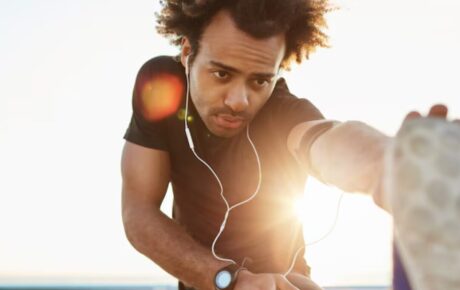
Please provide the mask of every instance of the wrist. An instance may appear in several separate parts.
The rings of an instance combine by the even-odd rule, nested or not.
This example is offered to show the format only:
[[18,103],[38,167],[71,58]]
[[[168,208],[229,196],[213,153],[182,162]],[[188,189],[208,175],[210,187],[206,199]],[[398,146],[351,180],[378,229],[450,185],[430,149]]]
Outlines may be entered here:
[[240,279],[245,279],[245,278],[250,276],[254,274],[247,269],[248,268],[241,267],[237,274],[236,279],[237,282],[239,278]]
[[250,273],[246,268],[237,264],[231,264],[222,268],[217,271],[214,277],[214,286],[216,290],[230,290],[234,289],[234,287],[239,276],[242,272],[246,272]]

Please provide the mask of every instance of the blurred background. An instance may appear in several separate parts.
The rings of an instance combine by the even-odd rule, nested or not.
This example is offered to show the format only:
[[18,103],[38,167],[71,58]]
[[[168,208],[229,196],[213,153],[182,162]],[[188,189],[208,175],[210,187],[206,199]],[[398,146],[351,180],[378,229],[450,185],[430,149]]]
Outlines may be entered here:
[[[106,283],[117,284],[175,284],[176,280],[133,249],[125,238],[121,218],[121,197],[120,154],[124,141],[122,137],[128,125],[131,113],[131,95],[136,73],[144,62],[157,55],[173,55],[179,51],[156,34],[154,13],[161,8],[157,1],[48,0],[38,1],[26,0],[14,1],[0,0],[0,285],[65,283],[70,284]],[[460,63],[460,2],[453,0],[335,0],[334,4],[341,8],[328,15],[331,48],[319,50],[307,61],[284,74],[292,92],[311,101],[329,118],[339,120],[361,120],[389,135],[395,134],[405,114],[415,109],[425,113],[433,103],[444,103],[450,107],[452,117],[460,117],[460,91],[458,79]],[[392,229],[390,217],[375,206],[367,196],[345,195],[335,229],[324,241],[307,248],[306,257],[312,268],[312,278],[322,285],[387,285],[391,280],[391,247]],[[306,240],[310,242],[322,237],[334,223],[340,191],[311,179],[307,185],[304,199],[299,200],[298,212],[304,223]],[[169,193],[162,209],[170,214],[172,197]]]

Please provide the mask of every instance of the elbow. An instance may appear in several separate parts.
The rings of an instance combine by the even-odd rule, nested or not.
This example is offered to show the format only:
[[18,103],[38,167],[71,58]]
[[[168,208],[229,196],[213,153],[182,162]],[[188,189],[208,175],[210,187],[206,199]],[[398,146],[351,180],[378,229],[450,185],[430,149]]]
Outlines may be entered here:
[[161,211],[160,207],[158,204],[144,200],[135,200],[128,198],[127,199],[125,194],[122,203],[122,212],[121,212],[124,231],[126,237],[132,246],[138,251],[143,252],[146,246],[146,241],[148,241],[149,247],[152,247],[151,243],[156,241],[150,238],[153,232],[154,234],[160,230],[165,220],[164,215]]
[[131,245],[135,248],[136,248],[137,240],[136,238],[138,234],[136,229],[139,228],[138,222],[136,218],[132,208],[124,206],[123,204],[122,211],[122,220],[125,236]]
[[124,202],[122,205],[122,221],[125,235],[127,239],[133,247],[139,250],[139,247],[142,243],[144,233],[146,229],[149,225],[147,223],[148,221],[152,221],[151,215],[154,214],[155,208],[143,206],[138,206]]

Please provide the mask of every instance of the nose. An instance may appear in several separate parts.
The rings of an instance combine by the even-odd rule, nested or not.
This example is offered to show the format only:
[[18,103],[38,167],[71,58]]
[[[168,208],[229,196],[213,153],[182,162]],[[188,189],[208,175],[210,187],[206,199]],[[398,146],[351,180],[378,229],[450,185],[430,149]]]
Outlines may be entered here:
[[246,110],[249,104],[248,97],[248,93],[246,88],[244,85],[240,85],[232,88],[228,93],[225,98],[224,103],[227,107],[231,108],[233,112],[241,112]]

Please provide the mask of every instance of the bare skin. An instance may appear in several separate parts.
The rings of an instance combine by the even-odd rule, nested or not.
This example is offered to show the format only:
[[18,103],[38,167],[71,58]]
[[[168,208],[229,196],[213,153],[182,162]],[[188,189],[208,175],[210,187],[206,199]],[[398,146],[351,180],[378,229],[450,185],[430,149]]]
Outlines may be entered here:
[[[203,34],[199,53],[190,65],[191,78],[191,96],[200,116],[210,131],[219,136],[226,137],[234,136],[246,126],[268,99],[272,92],[276,82],[275,78],[284,55],[284,34],[262,39],[255,39],[237,29],[230,16],[225,10],[217,14]],[[187,285],[202,290],[214,289],[213,279],[216,272],[228,264],[214,258],[209,248],[204,247],[197,242],[177,223],[163,214],[160,209],[170,178],[170,160],[167,152],[147,148],[126,142],[123,152],[122,163],[123,191],[122,195],[123,219],[126,235],[133,246],[140,252]],[[238,281],[237,290],[277,289],[286,290],[299,290],[280,274],[255,274],[245,270]],[[185,66],[185,59],[192,49],[186,39],[183,46],[182,59]]]
[[160,211],[160,206],[165,194],[169,180],[169,170],[170,164],[168,152],[146,148],[127,142],[124,147],[122,159],[123,191],[122,189],[123,222],[128,239],[137,250],[154,261],[165,270],[188,284],[204,290],[213,289],[213,273],[228,264],[218,261],[213,257],[208,249],[202,246],[190,237],[183,228]]
[[[230,137],[236,135],[248,124],[268,99],[273,91],[276,81],[276,76],[285,51],[284,35],[278,35],[265,39],[255,39],[237,29],[228,13],[220,11],[203,33],[198,54],[190,65],[191,97],[200,115],[208,129],[219,137]],[[214,290],[213,279],[216,271],[228,264],[214,258],[209,248],[204,247],[197,242],[177,223],[163,214],[160,209],[170,178],[170,161],[168,152],[145,148],[126,141],[123,152],[122,163],[123,188],[122,192],[123,221],[127,237],[135,248],[171,274],[190,286],[202,290]],[[249,271],[241,271],[235,289],[240,290],[276,289],[287,290],[305,290],[320,289],[315,285],[311,285],[311,280],[299,274],[291,274],[288,280],[279,274],[268,273],[256,274]],[[373,138],[364,139],[370,147],[386,139],[361,123],[353,123],[320,138],[318,142],[327,145],[332,143],[333,137],[360,134],[364,132],[373,132]],[[182,51],[182,64],[191,52],[190,43],[185,39]],[[290,140],[295,144],[304,129],[302,123],[291,136]],[[436,107],[430,114],[445,117],[447,111]],[[316,160],[321,160],[321,154],[318,148],[313,155]],[[371,161],[378,160],[379,154],[378,149],[375,154],[370,155]],[[369,160],[363,158],[361,164],[369,164]],[[368,188],[358,183],[353,185],[362,188]]]
[[[314,170],[323,174],[317,177],[330,184],[334,185],[347,192],[359,192],[372,195],[375,203],[385,210],[389,210],[383,202],[383,193],[381,189],[381,180],[383,173],[383,157],[390,138],[361,122],[345,122],[339,124],[319,137],[312,146],[310,153],[311,162],[316,170]],[[298,125],[292,130],[288,139],[288,147],[294,155],[297,148],[304,133],[317,123],[314,121],[303,123]],[[426,117],[447,119],[448,108],[440,103],[431,107]],[[411,119],[424,117],[418,111],[412,111],[407,114],[404,121]],[[460,119],[452,121],[460,124]]]
[[[214,16],[212,23],[205,30],[202,36],[198,53],[190,65],[190,90],[191,98],[201,118],[211,132],[218,136],[225,137],[232,137],[243,130],[269,98],[275,87],[277,74],[284,55],[285,47],[285,40],[284,35],[277,35],[262,39],[256,39],[239,30],[228,12],[224,10]],[[186,58],[192,52],[189,41],[184,40],[182,50],[182,63],[186,67]]]
[[234,288],[236,290],[278,290],[299,289],[314,290],[317,288],[298,288],[295,286],[288,280],[280,274],[269,274],[271,273],[263,274],[254,274],[249,271],[240,271],[237,282]]

